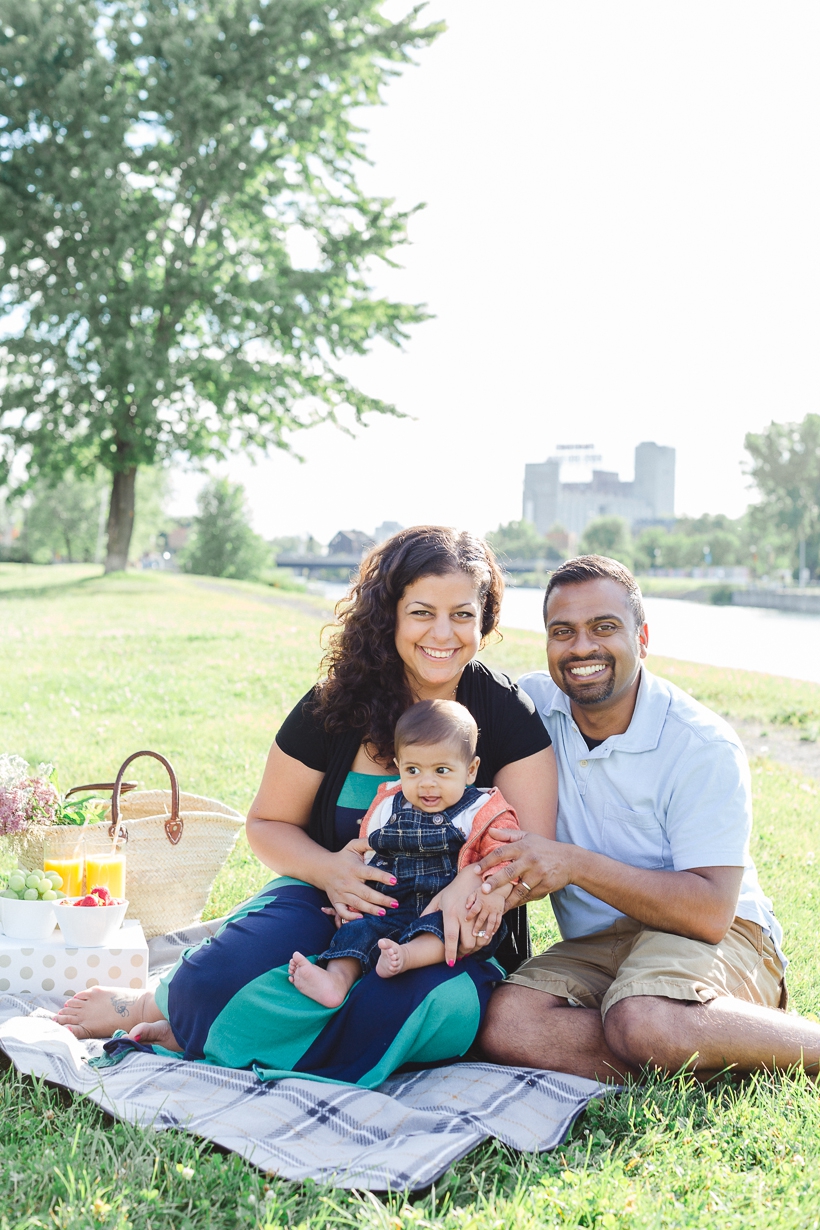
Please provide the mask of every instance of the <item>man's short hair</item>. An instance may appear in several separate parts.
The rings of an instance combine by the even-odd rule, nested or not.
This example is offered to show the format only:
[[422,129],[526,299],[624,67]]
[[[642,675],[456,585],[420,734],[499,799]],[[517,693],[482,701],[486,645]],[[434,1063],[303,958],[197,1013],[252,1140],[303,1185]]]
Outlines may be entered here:
[[453,747],[466,764],[470,764],[475,755],[478,737],[477,725],[471,713],[460,703],[449,700],[430,700],[417,702],[404,712],[396,724],[394,736],[394,745],[397,758],[403,748],[415,745],[426,746],[443,743]]
[[640,628],[646,621],[645,612],[640,587],[631,572],[617,560],[599,555],[583,555],[566,561],[552,573],[546,588],[543,607],[544,621],[547,625],[547,605],[550,594],[561,585],[579,584],[598,579],[612,579],[625,588],[629,605],[636,621],[636,627]]

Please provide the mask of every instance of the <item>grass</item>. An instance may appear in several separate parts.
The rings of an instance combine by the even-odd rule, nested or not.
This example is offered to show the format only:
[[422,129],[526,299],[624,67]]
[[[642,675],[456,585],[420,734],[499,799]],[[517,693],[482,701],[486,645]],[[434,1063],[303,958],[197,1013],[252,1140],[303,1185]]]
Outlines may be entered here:
[[[522,1156],[490,1141],[451,1168],[433,1189],[411,1199],[352,1194],[263,1175],[236,1157],[178,1132],[150,1133],[112,1120],[90,1103],[6,1069],[0,1075],[0,1229],[137,1230],[309,1227],[313,1230],[360,1226],[381,1230],[531,1227],[820,1227],[820,1096],[803,1077],[764,1077],[703,1090],[682,1079],[652,1079],[589,1109],[560,1150],[542,1157]],[[285,712],[315,678],[326,605],[321,599],[244,585],[149,573],[101,578],[93,568],[83,572],[4,565],[0,575],[0,749],[57,762],[63,785],[112,777],[121,760],[137,747],[156,747],[176,764],[183,786],[223,799],[244,811],[252,799],[271,739]],[[764,887],[774,898],[787,935],[792,1007],[820,1017],[820,982],[815,959],[816,904],[820,890],[820,784],[762,760],[753,766],[756,815],[755,855]],[[729,716],[771,722],[778,713],[820,712],[820,687],[655,658],[651,667]],[[218,915],[267,878],[242,839],[214,887],[208,912]],[[542,637],[512,630],[484,656],[514,675],[543,666]],[[532,908],[535,943],[544,946],[556,934],[547,904]],[[162,784],[159,767],[148,761],[133,766],[143,784]]]

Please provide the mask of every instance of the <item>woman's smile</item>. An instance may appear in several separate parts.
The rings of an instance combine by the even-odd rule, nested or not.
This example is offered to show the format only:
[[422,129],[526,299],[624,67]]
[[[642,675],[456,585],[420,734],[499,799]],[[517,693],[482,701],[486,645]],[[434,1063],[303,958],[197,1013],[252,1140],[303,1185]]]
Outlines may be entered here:
[[408,682],[417,699],[446,699],[452,696],[464,668],[480,648],[482,604],[473,579],[461,571],[438,576],[423,577],[408,586],[397,605],[395,645],[404,666]]

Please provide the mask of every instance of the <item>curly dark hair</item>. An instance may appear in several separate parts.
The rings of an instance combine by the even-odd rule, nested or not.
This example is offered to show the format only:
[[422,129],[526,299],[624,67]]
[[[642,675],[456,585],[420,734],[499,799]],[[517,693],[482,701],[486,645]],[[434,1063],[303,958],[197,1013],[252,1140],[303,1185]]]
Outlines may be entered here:
[[463,531],[428,525],[402,530],[371,550],[362,562],[348,595],[335,608],[339,623],[333,627],[322,665],[327,677],[317,691],[316,710],[329,734],[339,734],[351,729],[362,730],[362,740],[371,746],[377,759],[389,764],[394,754],[393,735],[397,719],[414,702],[394,640],[397,606],[407,588],[420,578],[465,572],[476,585],[482,607],[480,629],[483,643],[498,624],[504,581],[491,549],[483,540]]

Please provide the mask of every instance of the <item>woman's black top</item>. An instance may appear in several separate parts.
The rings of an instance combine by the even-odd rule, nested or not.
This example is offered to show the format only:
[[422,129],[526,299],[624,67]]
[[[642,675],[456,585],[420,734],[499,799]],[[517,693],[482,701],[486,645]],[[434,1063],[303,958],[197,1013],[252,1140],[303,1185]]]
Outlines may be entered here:
[[[479,661],[473,660],[464,668],[455,698],[471,712],[479,728],[477,751],[480,761],[476,785],[491,786],[497,772],[506,765],[530,756],[548,747],[552,742],[529,697],[503,673],[492,670]],[[324,774],[311,811],[308,833],[319,844],[332,852],[341,848],[335,826],[337,801],[362,741],[362,731],[353,729],[332,736],[325,730],[321,716],[312,711],[317,694],[315,687],[300,700],[285,720],[276,736],[276,743],[285,754]],[[510,933],[495,955],[509,974],[531,954],[525,906],[504,915]]]

